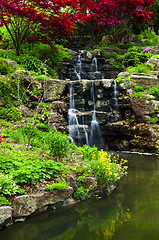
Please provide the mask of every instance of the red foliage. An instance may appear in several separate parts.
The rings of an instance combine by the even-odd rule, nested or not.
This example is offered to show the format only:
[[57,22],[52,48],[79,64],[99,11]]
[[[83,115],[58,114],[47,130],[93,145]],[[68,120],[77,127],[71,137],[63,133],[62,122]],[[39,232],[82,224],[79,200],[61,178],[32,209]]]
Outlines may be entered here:
[[[107,24],[111,25],[117,24],[121,24],[125,21],[137,21],[140,23],[151,21],[152,12],[147,8],[155,2],[152,0],[20,0],[22,1],[16,0],[0,0],[0,26],[4,25],[8,26],[8,23],[13,23],[14,19],[13,16],[16,17],[17,16],[23,19],[23,26],[28,29],[38,23],[38,30],[41,34],[40,40],[41,42],[43,37],[47,43],[49,40],[58,37],[70,36],[73,32],[74,23],[79,22],[86,23],[92,21],[99,27]],[[27,37],[26,30],[24,37]]]

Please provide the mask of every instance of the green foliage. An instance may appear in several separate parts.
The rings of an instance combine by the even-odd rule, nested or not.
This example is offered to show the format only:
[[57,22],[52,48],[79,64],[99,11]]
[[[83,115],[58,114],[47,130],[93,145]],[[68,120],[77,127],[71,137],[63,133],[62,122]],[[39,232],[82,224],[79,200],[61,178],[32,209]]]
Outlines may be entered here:
[[5,61],[7,60],[1,57],[0,58],[0,74],[2,75],[6,75],[14,71],[15,71],[15,69],[9,65],[7,61]]
[[124,80],[129,80],[127,77],[123,76],[116,78],[117,83],[119,83],[119,84],[124,82]]
[[134,91],[137,92],[143,92],[144,90],[145,89],[141,86],[134,86]]
[[24,56],[17,57],[17,63],[23,65],[24,68],[28,70],[33,70],[31,71],[39,72],[39,74],[43,73],[44,71],[44,67],[42,61],[33,56],[28,55],[24,55]]
[[156,106],[154,109],[154,111],[158,111],[159,110]]
[[81,186],[79,187],[78,187],[76,191],[75,191],[73,195],[75,197],[73,198],[84,200],[87,198],[90,198],[89,190],[84,188]]
[[123,56],[120,55],[116,52],[111,53],[109,52],[102,51],[102,56],[107,59],[112,58],[115,60],[110,60],[109,64],[110,63],[114,68],[121,68],[122,66],[122,64]]
[[0,171],[0,195],[4,195],[8,196],[15,195],[18,193],[20,193],[21,194],[25,192],[21,189],[20,188],[16,183],[11,174],[7,175],[8,174],[2,174]]
[[123,61],[124,62],[122,62],[125,67],[133,66],[134,67],[142,63],[144,63],[153,55],[149,52],[143,52],[143,49],[140,47],[135,47],[128,49],[124,56]]
[[148,73],[153,70],[153,65],[149,64],[150,65],[140,64],[136,65],[138,66],[133,67],[131,66],[127,67],[126,71],[130,72],[131,73],[135,72],[136,73]]
[[154,124],[158,122],[158,118],[154,117],[151,117],[150,119],[150,123],[153,123]]
[[142,95],[147,94],[147,92],[139,92],[141,91],[138,92],[133,94],[132,97],[133,98],[138,98]]
[[[153,31],[148,29],[142,32],[138,35],[138,39],[141,41],[140,45],[148,47],[146,46],[158,46],[159,42],[158,44],[159,40],[159,37],[156,31],[156,33]],[[152,26],[154,27],[158,27],[157,24],[156,26]],[[144,38],[144,42],[143,40]],[[157,17],[158,19],[158,16]]]
[[115,52],[113,52],[112,54],[112,58],[113,57],[115,61],[111,60],[109,63],[115,68],[121,68],[122,66],[122,64],[123,56],[120,55]]
[[152,97],[149,96],[145,99],[148,100],[152,100]]
[[11,204],[6,198],[5,196],[4,198],[4,196],[0,194],[0,206],[7,205],[11,205]]
[[63,181],[59,181],[61,182],[50,184],[52,185],[47,185],[45,188],[45,190],[47,190],[51,192],[55,189],[64,191],[67,187],[67,183]]
[[58,133],[56,129],[52,131],[51,130],[49,134],[48,135],[48,139],[49,149],[51,154],[57,157],[61,157],[66,156],[71,146],[71,144],[70,144],[68,136],[65,134],[63,134],[59,132]]
[[[41,156],[37,154],[39,153],[30,153],[26,151],[12,148],[10,145],[4,144],[3,143],[3,148],[1,149],[0,156],[0,173],[4,175],[12,176],[12,178],[8,180],[8,182],[12,180],[17,184],[26,184],[30,185],[35,184],[39,181],[42,181],[50,179],[53,177],[56,178],[63,174],[69,174],[69,170],[60,162],[55,162],[51,160],[44,161],[46,160]],[[15,186],[12,182],[10,183]]]
[[159,88],[150,88],[149,91],[149,93],[153,95],[158,99],[159,97]]
[[0,107],[0,118],[12,121],[16,121],[21,119],[22,118],[22,114],[20,110],[13,106],[9,107],[11,106],[6,105],[6,108],[2,107]]
[[84,183],[85,181],[85,180],[83,176],[79,176],[77,179],[77,182],[80,183]]

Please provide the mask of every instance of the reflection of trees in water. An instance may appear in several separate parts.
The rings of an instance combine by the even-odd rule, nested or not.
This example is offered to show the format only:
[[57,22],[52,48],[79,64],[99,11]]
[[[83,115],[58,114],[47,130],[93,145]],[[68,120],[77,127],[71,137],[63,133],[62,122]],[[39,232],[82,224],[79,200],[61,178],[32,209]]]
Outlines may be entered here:
[[120,202],[117,206],[117,204],[113,206],[108,206],[108,210],[107,212],[103,211],[103,214],[99,213],[98,214],[99,209],[93,208],[86,208],[89,206],[85,206],[81,207],[79,206],[75,208],[75,212],[79,213],[78,214],[78,221],[76,227],[71,227],[59,235],[49,239],[50,240],[70,240],[81,239],[85,239],[84,236],[87,236],[86,230],[88,233],[89,231],[88,237],[92,237],[87,239],[98,239],[111,240],[115,232],[123,223],[128,221],[131,217],[130,214],[129,209],[124,210],[121,205]]

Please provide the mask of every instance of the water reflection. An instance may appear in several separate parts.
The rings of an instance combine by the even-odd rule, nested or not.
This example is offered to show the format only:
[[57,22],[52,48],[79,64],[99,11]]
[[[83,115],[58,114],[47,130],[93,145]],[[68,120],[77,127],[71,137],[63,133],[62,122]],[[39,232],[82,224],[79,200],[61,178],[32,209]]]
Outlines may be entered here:
[[155,156],[148,156],[133,154],[126,154],[125,158],[129,160],[129,166],[128,176],[122,179],[117,189],[110,196],[99,199],[89,200],[71,207],[65,208],[43,213],[33,217],[27,220],[23,223],[19,223],[7,229],[3,230],[0,234],[0,239],[9,240],[135,240],[148,240],[150,239],[157,240],[159,236],[159,230],[158,226],[159,216],[159,157]]

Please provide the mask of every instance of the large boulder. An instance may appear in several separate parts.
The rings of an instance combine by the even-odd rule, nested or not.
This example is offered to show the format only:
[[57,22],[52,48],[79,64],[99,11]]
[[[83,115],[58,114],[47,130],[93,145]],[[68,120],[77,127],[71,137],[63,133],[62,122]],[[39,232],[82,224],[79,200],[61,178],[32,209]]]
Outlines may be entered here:
[[154,71],[159,71],[159,55],[158,55],[151,57],[146,63],[146,65],[148,65],[152,64],[153,66]]
[[153,75],[142,73],[135,73],[131,75],[130,78],[132,84],[135,85],[144,87],[145,90],[148,90],[150,88],[159,88],[159,78],[158,80],[157,75]]
[[0,228],[4,226],[12,224],[12,208],[8,206],[3,206],[1,207],[0,208]]
[[114,136],[118,136],[120,138],[122,136],[130,136],[131,132],[130,130],[130,126],[128,121],[120,121],[116,122],[110,123],[106,126],[106,129],[107,135]]
[[16,197],[13,202],[13,217],[17,218],[18,217],[23,217],[28,216],[37,211],[38,209],[39,211],[44,209],[47,208],[48,205],[52,205],[62,203],[64,203],[66,199],[70,198],[71,197],[73,193],[73,189],[72,187],[68,187],[65,191],[54,190],[53,192],[45,192],[37,194],[28,195],[24,195]]
[[18,80],[19,78],[19,80],[23,85],[23,86],[27,88],[31,82],[33,78],[29,71],[23,70],[17,70],[13,73],[13,77],[14,75]]
[[140,149],[140,150],[142,149],[150,151],[154,151],[158,149],[159,145],[159,126],[156,124],[149,124],[141,123],[132,127],[131,130],[133,134],[134,137],[133,138],[130,142],[131,144],[131,148]]

